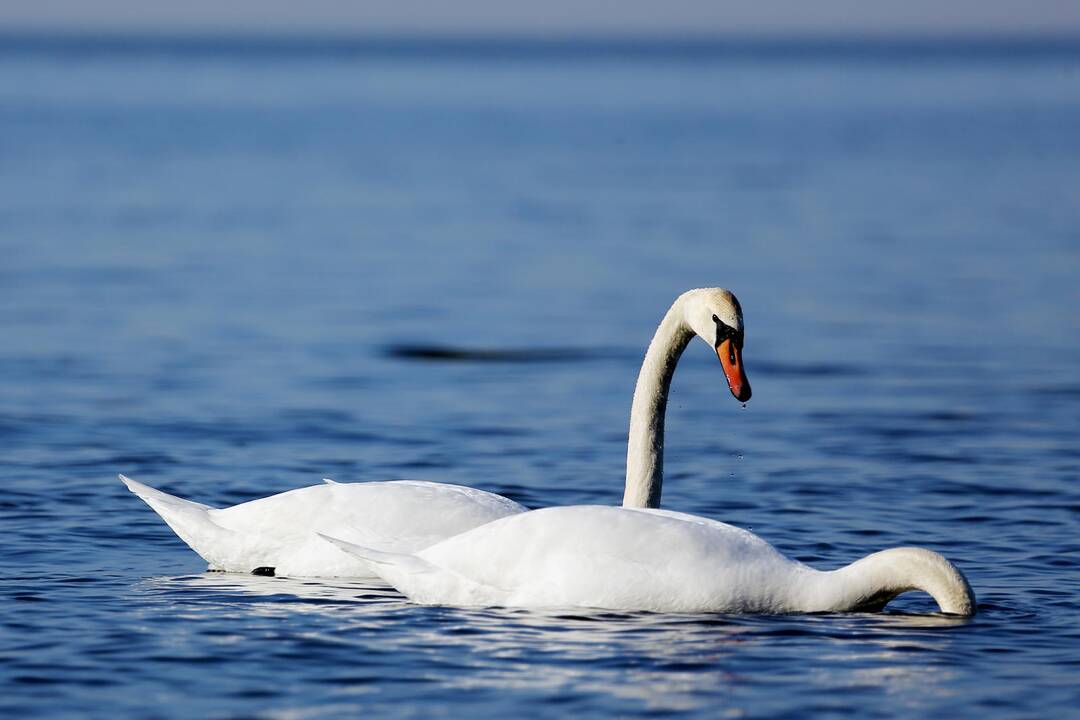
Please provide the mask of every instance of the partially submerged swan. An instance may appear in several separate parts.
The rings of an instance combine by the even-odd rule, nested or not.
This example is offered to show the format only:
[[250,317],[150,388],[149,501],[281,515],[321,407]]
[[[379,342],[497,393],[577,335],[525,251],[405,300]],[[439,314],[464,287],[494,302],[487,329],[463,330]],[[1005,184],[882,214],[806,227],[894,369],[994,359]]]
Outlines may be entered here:
[[880,610],[898,594],[920,589],[933,597],[942,612],[968,616],[975,614],[975,597],[964,575],[943,556],[923,548],[903,547],[874,553],[838,570],[823,572],[788,558],[753,533],[706,518],[666,510],[589,506],[571,506],[536,510],[495,521],[411,554],[386,553],[325,536],[328,541],[368,562],[380,576],[416,603],[437,605],[569,608],[574,607],[627,611],[760,613],[795,613]]
[[417,481],[397,481],[350,483],[327,481],[322,485],[300,488],[226,508],[218,509],[176,497],[120,475],[126,486],[155,510],[186,544],[207,562],[210,570],[302,577],[373,577],[366,562],[326,546],[315,533],[328,532],[378,548],[410,553],[447,538],[505,516],[526,511],[525,507],[500,495],[457,485]]
[[[495,520],[527,511],[524,507],[502,496],[462,486],[419,481],[396,481],[341,484],[332,482],[290,491],[221,509],[175,497],[120,475],[120,479],[164,519],[177,535],[216,570],[310,577],[373,577],[367,562],[321,541],[315,533],[321,533],[377,550],[411,553]],[[690,290],[677,298],[662,320],[650,344],[637,381],[631,413],[624,500],[624,507],[659,508],[662,487],[664,418],[670,385],[679,357],[695,334],[708,342],[718,355],[732,393],[742,403],[752,395],[741,360],[744,333],[741,309],[733,293],[719,288]]]

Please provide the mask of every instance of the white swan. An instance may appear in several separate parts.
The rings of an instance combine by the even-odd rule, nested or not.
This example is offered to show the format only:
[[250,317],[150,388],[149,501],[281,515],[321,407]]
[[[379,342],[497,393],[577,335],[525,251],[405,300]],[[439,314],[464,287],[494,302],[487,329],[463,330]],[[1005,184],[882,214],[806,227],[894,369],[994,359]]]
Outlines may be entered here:
[[[176,497],[119,475],[128,488],[147,503],[214,570],[309,577],[373,577],[367,563],[318,539],[317,532],[375,549],[411,553],[494,520],[526,511],[523,506],[499,495],[456,485],[416,481],[399,481],[346,484],[333,483],[297,489],[220,510]],[[669,387],[679,357],[695,333],[707,341],[717,352],[733,395],[743,402],[752,394],[742,364],[743,325],[740,306],[733,294],[721,288],[690,290],[679,297],[666,313],[649,346],[636,385],[630,421],[624,505],[628,507],[659,507],[662,485],[664,415]]]
[[120,475],[126,486],[155,510],[184,542],[207,562],[211,570],[302,577],[373,577],[367,563],[339,551],[329,552],[315,532],[329,532],[373,547],[404,552],[415,551],[488,522],[527,510],[523,506],[500,495],[457,485],[417,481],[397,481],[353,483],[326,481],[324,485],[301,488],[221,509],[175,497]]
[[931,594],[942,612],[968,616],[975,613],[975,597],[963,573],[939,554],[920,548],[896,548],[875,553],[838,570],[823,572],[787,558],[751,532],[705,518],[665,510],[571,505],[532,511],[495,521],[412,554],[384,553],[325,536],[328,541],[371,563],[376,573],[416,603],[456,606],[579,607],[627,611],[785,613],[880,610],[896,596],[911,589]]

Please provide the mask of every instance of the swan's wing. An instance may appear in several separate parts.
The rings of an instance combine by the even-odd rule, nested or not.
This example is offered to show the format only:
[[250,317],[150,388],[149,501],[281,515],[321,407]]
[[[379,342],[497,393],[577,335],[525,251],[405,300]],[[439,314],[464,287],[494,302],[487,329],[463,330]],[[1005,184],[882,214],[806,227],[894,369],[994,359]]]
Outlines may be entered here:
[[220,510],[172,496],[121,476],[131,491],[143,498],[191,548],[207,561],[212,568],[247,573],[257,568],[273,567],[278,575],[372,577],[368,566],[322,542],[315,533],[322,532],[366,546],[400,552],[412,552],[501,517],[524,511],[522,506],[498,495],[462,486],[416,481],[403,481],[348,484],[332,483],[297,489]]
[[625,508],[626,511],[644,513],[660,517],[664,517],[684,522],[707,529],[722,536],[731,538],[736,537],[747,543],[753,544],[760,543],[771,548],[767,543],[753,533],[744,529],[706,517],[671,510],[656,508]]
[[483,491],[456,485],[417,481],[391,481],[360,483],[331,483],[294,490],[210,513],[216,522],[234,531],[261,536],[285,543],[293,543],[312,538],[314,533],[319,532],[365,546],[398,552],[412,552],[488,522],[526,510],[522,506],[506,498]]
[[702,518],[611,507],[577,506],[538,510],[498,520],[425,549],[417,555],[444,572],[440,578],[432,574],[402,581],[399,589],[419,601],[459,604],[462,584],[485,589],[486,594],[473,592],[475,604],[505,604],[527,606],[581,606],[620,609],[688,610],[747,608],[775,590],[769,578],[785,576],[794,564],[752,533]]

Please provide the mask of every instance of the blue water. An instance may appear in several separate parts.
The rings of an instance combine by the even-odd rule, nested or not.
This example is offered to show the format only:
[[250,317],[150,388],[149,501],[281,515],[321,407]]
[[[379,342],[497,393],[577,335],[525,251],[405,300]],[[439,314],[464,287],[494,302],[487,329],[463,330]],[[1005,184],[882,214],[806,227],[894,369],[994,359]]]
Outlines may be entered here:
[[[270,47],[22,44],[7,39],[0,65],[0,712],[6,717],[358,717],[676,715],[783,717],[1065,717],[1080,707],[1080,312],[1080,52],[858,52],[566,52],[314,52]],[[732,399],[710,349],[692,344],[678,370],[668,411],[666,506],[749,527],[789,555],[828,569],[880,548],[915,543],[944,553],[965,571],[980,600],[973,620],[937,616],[928,596],[905,595],[882,614],[752,617],[414,608],[385,585],[214,574],[115,478],[117,471],[207,504],[225,505],[316,482],[416,478],[471,484],[535,506],[620,501],[629,403],[639,361],[659,317],[683,289],[727,285],[740,296],[748,327],[744,359],[755,394],[745,409]]]

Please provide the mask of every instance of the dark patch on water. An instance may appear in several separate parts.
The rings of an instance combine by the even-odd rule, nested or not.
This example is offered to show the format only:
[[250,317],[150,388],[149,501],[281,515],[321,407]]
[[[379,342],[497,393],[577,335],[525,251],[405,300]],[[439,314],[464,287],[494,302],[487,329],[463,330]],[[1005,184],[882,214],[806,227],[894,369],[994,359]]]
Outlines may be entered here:
[[817,378],[832,378],[855,377],[867,374],[869,369],[839,362],[833,363],[803,363],[781,362],[765,360],[754,360],[752,367],[753,373],[768,377]]
[[398,359],[439,362],[510,363],[544,363],[577,362],[612,358],[611,351],[596,349],[546,347],[530,348],[471,348],[436,345],[415,345],[402,344],[385,346],[382,353],[387,357]]

